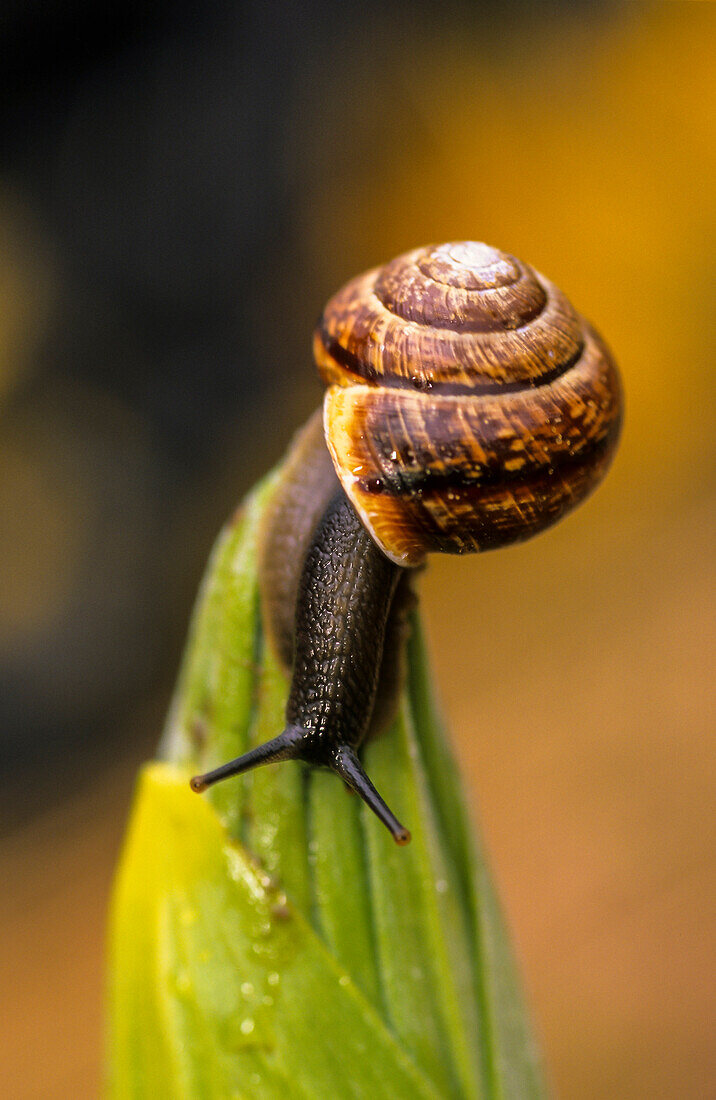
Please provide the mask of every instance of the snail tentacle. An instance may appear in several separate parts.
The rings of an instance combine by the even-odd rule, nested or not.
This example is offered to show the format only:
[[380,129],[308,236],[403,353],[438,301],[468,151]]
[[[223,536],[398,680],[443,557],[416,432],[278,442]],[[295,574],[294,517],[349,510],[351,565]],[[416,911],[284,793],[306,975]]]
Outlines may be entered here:
[[190,784],[194,791],[200,792],[222,780],[248,771],[263,765],[297,757],[300,753],[301,742],[305,732],[298,727],[288,727],[280,734],[271,740],[253,748],[234,760],[228,762],[205,774],[192,777]]
[[399,846],[410,842],[411,834],[399,821],[386,804],[364,771],[355,751],[348,746],[339,746],[334,754],[332,768],[354,792],[358,794],[388,829]]

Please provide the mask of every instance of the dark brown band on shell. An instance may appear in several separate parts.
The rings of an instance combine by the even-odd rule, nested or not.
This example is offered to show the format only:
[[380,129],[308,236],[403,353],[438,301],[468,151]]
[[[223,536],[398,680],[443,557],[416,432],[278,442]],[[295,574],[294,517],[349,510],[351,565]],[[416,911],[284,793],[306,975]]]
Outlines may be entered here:
[[320,371],[330,386],[323,413],[327,441],[341,484],[379,545],[399,565],[417,564],[432,550],[460,553],[513,542],[536,533],[580,502],[603,476],[618,438],[622,398],[616,368],[604,344],[555,286],[521,261],[476,242],[460,242],[415,251],[352,281],[329,302],[316,330],[314,349]]
[[[475,392],[494,391],[502,386],[539,385],[562,372],[578,359],[583,347],[582,322],[560,290],[520,261],[473,241],[414,251],[351,281],[327,304],[314,336],[314,355],[326,383],[342,385],[360,383],[390,387],[411,387],[432,391],[455,386]],[[455,285],[461,273],[467,286]]]

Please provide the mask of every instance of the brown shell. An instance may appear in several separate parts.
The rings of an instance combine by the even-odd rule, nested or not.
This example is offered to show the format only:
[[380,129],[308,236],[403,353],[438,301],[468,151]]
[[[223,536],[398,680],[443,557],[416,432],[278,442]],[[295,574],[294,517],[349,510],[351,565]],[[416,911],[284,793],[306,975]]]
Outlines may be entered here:
[[563,516],[593,489],[606,471],[617,441],[621,416],[621,391],[616,367],[602,341],[555,286],[523,262],[479,242],[459,242],[416,250],[351,281],[328,303],[314,335],[314,355],[328,387],[324,408],[325,435],[341,485],[381,549],[400,566],[418,565],[429,552],[465,553],[505,545],[531,536]]

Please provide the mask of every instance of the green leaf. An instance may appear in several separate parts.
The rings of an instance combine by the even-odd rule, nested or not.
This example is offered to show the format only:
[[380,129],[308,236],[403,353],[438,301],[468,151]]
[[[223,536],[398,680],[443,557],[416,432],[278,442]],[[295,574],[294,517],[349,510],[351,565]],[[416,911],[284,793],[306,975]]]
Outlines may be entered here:
[[407,682],[399,715],[391,730],[368,743],[363,752],[368,773],[414,836],[408,848],[397,848],[382,825],[332,774],[292,762],[267,767],[218,785],[202,798],[191,793],[187,779],[275,735],[282,728],[287,684],[262,631],[257,582],[257,554],[263,514],[280,472],[263,482],[219,538],[199,597],[180,680],[161,747],[165,763],[148,766],[141,779],[113,902],[110,947],[109,1091],[111,1097],[213,1097],[527,1098],[545,1095],[505,933],[483,859],[474,843],[454,765],[433,699],[422,637],[416,616],[409,645]]

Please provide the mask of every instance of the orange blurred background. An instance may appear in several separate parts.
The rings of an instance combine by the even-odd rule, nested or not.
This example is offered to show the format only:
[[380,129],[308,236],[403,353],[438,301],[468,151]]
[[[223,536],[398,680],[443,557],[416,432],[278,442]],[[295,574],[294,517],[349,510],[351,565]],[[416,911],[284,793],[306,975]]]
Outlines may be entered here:
[[422,586],[437,680],[514,936],[537,1029],[557,1096],[582,1100],[706,1097],[716,1091],[714,733],[716,450],[714,446],[714,6],[709,4],[499,5],[298,4],[164,9],[149,3],[141,19],[120,8],[102,24],[76,3],[11,5],[2,31],[11,62],[2,79],[0,182],[0,577],[0,692],[6,815],[0,846],[4,1021],[0,1036],[5,1090],[12,1098],[96,1096],[100,1080],[104,925],[108,893],[137,767],[154,750],[180,655],[189,610],[212,539],[240,496],[274,462],[321,394],[310,363],[311,326],[325,299],[349,277],[418,244],[461,238],[485,239],[542,269],[603,332],[623,371],[628,408],[621,448],[605,484],[588,504],[560,527],[525,545],[471,560],[434,559]]

